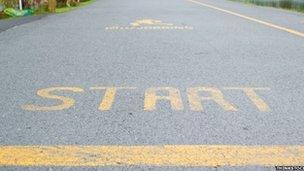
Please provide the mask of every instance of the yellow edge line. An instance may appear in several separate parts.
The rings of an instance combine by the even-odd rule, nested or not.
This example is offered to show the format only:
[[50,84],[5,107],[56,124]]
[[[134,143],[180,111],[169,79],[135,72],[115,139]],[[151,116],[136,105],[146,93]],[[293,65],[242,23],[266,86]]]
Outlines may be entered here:
[[243,15],[243,14],[238,13],[224,9],[208,4],[201,2],[193,0],[187,0],[187,1],[200,5],[213,9],[227,13],[233,15],[246,19],[252,21],[268,26],[274,28],[284,31],[285,31],[292,34],[302,37],[304,37],[304,33],[288,28],[277,25],[264,21],[251,17]]
[[289,165],[304,165],[304,145],[284,146],[253,146],[231,145],[174,145],[144,146],[120,146],[110,145],[108,146],[0,146],[0,166],[116,166],[137,165],[160,166],[200,166],[204,167],[223,166],[251,166],[249,165],[262,166]]

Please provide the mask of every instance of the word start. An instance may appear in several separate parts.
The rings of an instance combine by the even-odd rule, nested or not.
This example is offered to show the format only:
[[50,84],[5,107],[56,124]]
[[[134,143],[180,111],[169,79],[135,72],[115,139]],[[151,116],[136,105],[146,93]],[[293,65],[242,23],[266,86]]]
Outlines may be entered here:
[[[212,101],[225,111],[232,111],[230,112],[238,111],[238,107],[234,104],[226,99],[222,91],[222,90],[229,91],[238,91],[242,92],[259,111],[264,112],[272,111],[271,110],[268,104],[258,95],[257,91],[269,91],[271,88],[261,87],[225,87],[221,89],[214,87],[208,87],[203,86],[199,87],[193,87],[187,88],[187,100],[190,110],[195,111],[204,111],[204,103]],[[56,100],[61,103],[56,105],[48,106],[33,104],[27,104],[22,106],[23,110],[34,111],[52,111],[65,110],[70,108],[75,105],[75,99],[66,96],[58,95],[58,93],[62,92],[66,92],[81,93],[85,91],[83,88],[77,87],[48,87],[50,88],[41,89],[37,91],[37,95],[42,98],[52,100]],[[143,111],[152,111],[157,109],[157,104],[161,101],[165,101],[170,105],[171,109],[177,111],[184,110],[185,105],[181,97],[181,94],[178,88],[170,87],[152,87],[145,90],[144,95],[144,107]],[[116,94],[122,91],[136,91],[137,87],[92,87],[88,90],[93,91],[102,91],[104,92],[99,105],[98,110],[103,111],[107,111],[112,109],[113,104],[115,101]],[[161,93],[166,95],[158,95]]]

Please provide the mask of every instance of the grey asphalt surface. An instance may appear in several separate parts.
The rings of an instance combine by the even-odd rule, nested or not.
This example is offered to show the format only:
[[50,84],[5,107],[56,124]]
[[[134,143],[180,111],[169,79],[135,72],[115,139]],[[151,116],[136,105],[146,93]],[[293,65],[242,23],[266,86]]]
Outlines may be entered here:
[[7,30],[13,27],[19,26],[24,24],[38,20],[44,17],[44,15],[35,15],[33,16],[29,16],[13,18],[5,19],[0,20],[0,32]]
[[[205,7],[194,4],[184,0],[97,0],[93,4],[65,14],[47,16],[42,19],[12,28],[0,33],[0,145],[151,145],[174,144],[215,144],[248,145],[304,145],[304,104],[304,38],[286,32]],[[200,0],[206,3],[296,30],[304,32],[304,15],[299,13],[249,5],[222,0]],[[71,109],[49,112],[34,112],[22,110],[21,106],[25,104],[54,105],[59,102],[40,98],[35,93],[39,89],[58,86],[74,86],[84,88],[84,93],[59,93],[76,99],[76,104]],[[187,88],[199,85],[217,87],[223,92],[226,99],[240,108],[237,112],[225,111],[215,103],[206,103],[204,112],[190,111],[186,92]],[[143,111],[144,93],[148,87],[175,87],[180,90],[185,108],[181,111],[173,111],[168,103],[162,102],[157,104],[157,111]],[[131,22],[146,18],[156,19],[179,26],[192,26],[194,30],[104,30],[109,26],[128,26]],[[135,86],[136,90],[119,92],[111,111],[99,111],[98,106],[102,97],[102,92],[88,89],[95,86]],[[269,87],[271,91],[258,91],[258,93],[271,108],[271,112],[260,112],[241,92],[225,90],[222,87]],[[40,168],[27,168],[28,169],[39,170],[130,169],[192,169],[190,168],[155,168],[151,167],[87,168]],[[7,167],[0,170],[22,170],[26,168]],[[260,170],[273,170],[273,168],[262,168]],[[215,168],[223,171],[228,168]],[[258,168],[245,168],[254,170]],[[192,168],[199,170],[203,168]]]

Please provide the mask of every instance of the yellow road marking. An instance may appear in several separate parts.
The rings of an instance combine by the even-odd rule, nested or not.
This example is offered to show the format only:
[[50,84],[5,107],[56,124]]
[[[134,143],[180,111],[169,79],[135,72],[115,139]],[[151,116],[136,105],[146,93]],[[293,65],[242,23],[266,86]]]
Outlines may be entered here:
[[115,98],[116,95],[118,90],[133,90],[137,88],[135,87],[92,87],[89,89],[94,90],[106,90],[103,98],[98,109],[102,111],[109,110],[110,110],[114,102]]
[[136,20],[133,22],[128,25],[130,26],[109,26],[104,29],[106,30],[193,30],[193,27],[189,26],[178,26],[171,23],[166,23],[156,19],[139,19],[141,20]]
[[[162,100],[170,101],[171,106],[172,110],[183,110],[184,108],[183,103],[181,99],[181,95],[179,90],[175,88],[171,87],[154,87],[146,90],[145,94],[144,105],[144,110],[147,111],[151,111],[156,109],[156,105],[157,101]],[[168,93],[168,95],[164,96],[156,95],[158,94],[156,93],[161,91],[167,91]]]
[[304,146],[300,145],[296,146],[251,146],[229,145],[166,145],[162,146],[4,146],[0,147],[0,166],[116,166],[137,165],[160,166],[203,166],[207,167],[220,166],[248,166],[253,165],[264,166],[287,165],[304,165]]
[[260,97],[258,95],[256,92],[256,90],[270,90],[270,88],[256,87],[257,88],[251,87],[226,87],[223,89],[234,90],[240,90],[244,92],[247,96],[259,110],[263,112],[267,112],[271,111],[271,110],[267,103]]
[[74,99],[62,96],[60,96],[52,94],[52,92],[61,91],[81,92],[84,92],[84,90],[78,87],[50,87],[52,88],[48,88],[42,89],[37,91],[37,95],[43,98],[48,99],[53,99],[62,101],[62,103],[58,105],[54,106],[39,106],[31,104],[21,106],[24,110],[37,111],[55,111],[59,110],[68,109],[74,105],[75,104],[75,100]]
[[187,1],[200,5],[213,9],[223,12],[240,17],[245,19],[259,23],[270,27],[274,28],[291,33],[292,34],[302,37],[304,37],[304,33],[288,28],[281,26],[277,25],[264,21],[251,17],[235,12],[231,11],[221,8],[208,4],[201,2],[193,0],[187,0]]
[[140,19],[142,20],[137,20],[131,23],[130,24],[130,25],[135,27],[142,26],[150,25],[163,26],[173,26],[173,24],[169,23],[165,23],[160,20],[150,19]]
[[105,27],[105,30],[193,30],[193,27],[191,26],[108,26],[110,27]]
[[[195,111],[204,111],[202,103],[204,101],[213,101],[215,102],[223,108],[224,110],[229,111],[237,111],[237,107],[225,100],[223,93],[218,89],[214,87],[192,87],[187,89],[188,94],[188,98],[189,104],[191,109]],[[210,93],[210,96],[199,96],[200,92],[206,92]]]

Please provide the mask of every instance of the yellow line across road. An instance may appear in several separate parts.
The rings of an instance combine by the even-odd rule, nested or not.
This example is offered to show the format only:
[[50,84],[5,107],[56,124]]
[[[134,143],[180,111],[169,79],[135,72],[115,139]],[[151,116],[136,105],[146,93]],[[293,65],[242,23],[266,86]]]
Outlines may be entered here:
[[206,7],[223,12],[229,14],[240,17],[244,19],[259,23],[267,26],[270,27],[284,31],[301,37],[304,37],[304,33],[302,32],[297,31],[292,29],[281,26],[268,22],[264,21],[251,17],[235,12],[221,8],[208,4],[204,3],[200,1],[192,0],[186,0],[188,1],[202,6]]
[[0,147],[0,166],[116,166],[137,165],[160,166],[212,166],[251,166],[249,165],[262,166],[289,165],[304,165],[304,146],[300,145],[288,146],[252,146],[230,145],[180,145],[146,146],[122,146],[110,145],[108,146],[4,146]]

